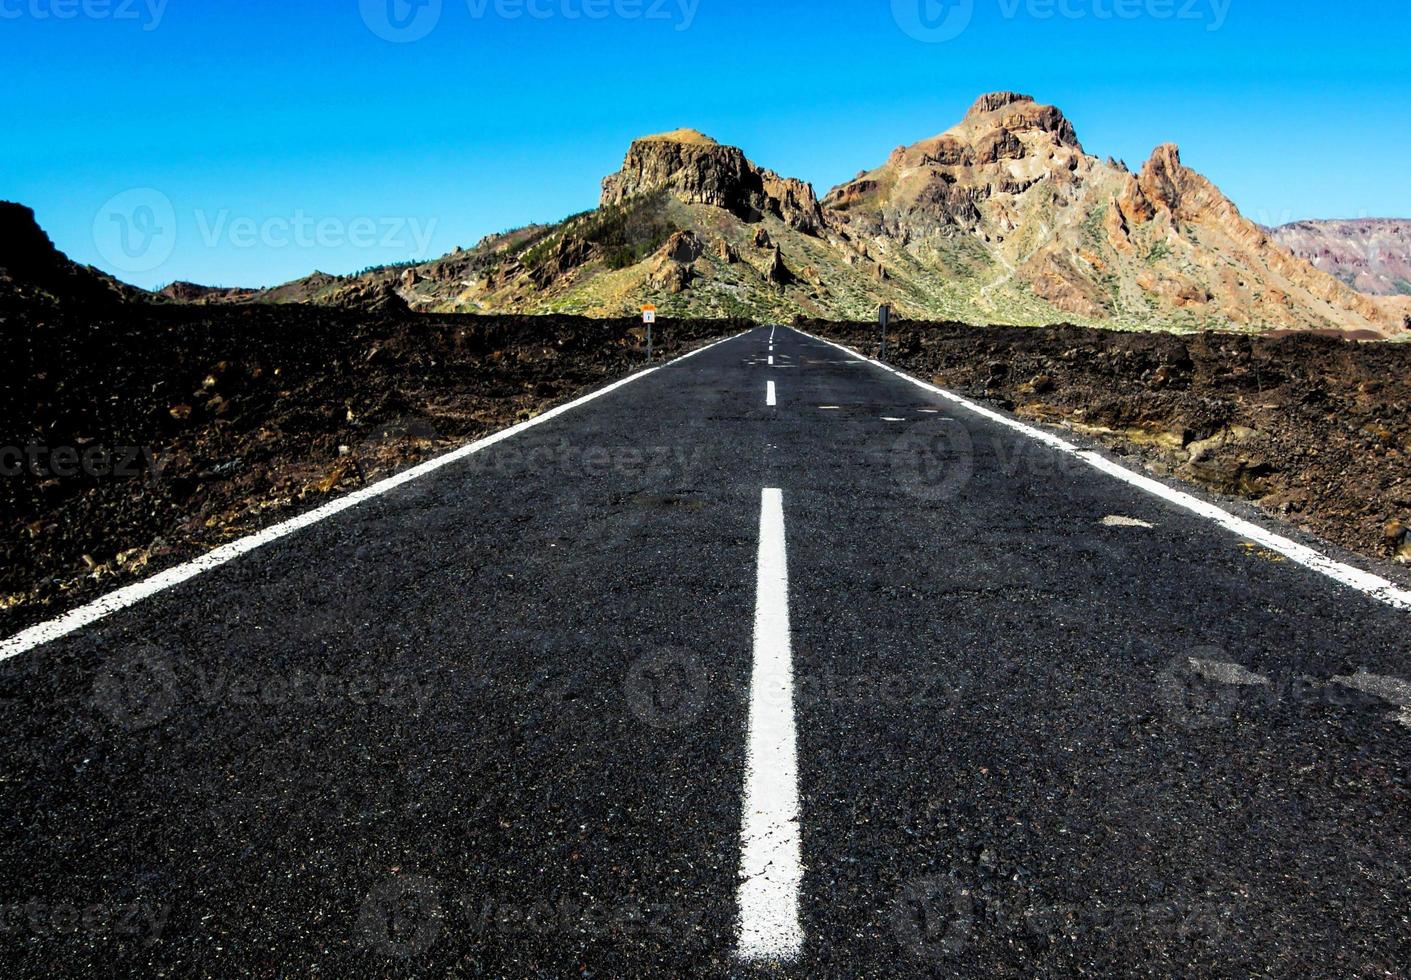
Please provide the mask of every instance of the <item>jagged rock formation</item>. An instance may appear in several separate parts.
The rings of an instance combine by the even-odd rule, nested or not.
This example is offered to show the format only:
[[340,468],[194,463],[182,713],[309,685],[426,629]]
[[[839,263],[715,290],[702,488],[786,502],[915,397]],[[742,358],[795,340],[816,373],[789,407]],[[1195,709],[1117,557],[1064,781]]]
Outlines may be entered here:
[[1326,328],[1390,334],[1401,325],[1388,311],[1284,251],[1204,178],[1183,165],[1175,145],[1159,146],[1140,173],[1086,154],[1071,124],[1057,108],[1038,104],[1028,96],[1005,92],[981,97],[958,125],[938,136],[894,151],[885,164],[832,191],[824,200],[825,216],[840,233],[915,261],[939,260],[968,282],[970,298],[998,319],[1023,321],[1034,298],[1082,322],[1195,327],[1223,323],[1252,328]]
[[601,201],[602,206],[620,205],[630,199],[657,190],[667,190],[684,204],[701,204],[724,209],[744,221],[754,223],[771,214],[796,230],[812,233],[821,229],[823,218],[811,185],[754,166],[739,148],[724,146],[693,130],[680,130],[633,141],[621,171],[604,179]]

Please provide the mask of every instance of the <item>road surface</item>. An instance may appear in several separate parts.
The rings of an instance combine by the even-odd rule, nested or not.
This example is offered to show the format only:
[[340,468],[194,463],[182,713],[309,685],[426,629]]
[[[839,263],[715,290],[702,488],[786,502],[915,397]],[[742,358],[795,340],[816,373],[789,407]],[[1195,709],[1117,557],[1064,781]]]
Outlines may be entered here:
[[1411,613],[1049,445],[793,329],[765,327],[726,341],[53,640],[12,649],[0,668],[0,959],[8,976],[1069,976],[1401,976],[1411,969],[1411,806]]

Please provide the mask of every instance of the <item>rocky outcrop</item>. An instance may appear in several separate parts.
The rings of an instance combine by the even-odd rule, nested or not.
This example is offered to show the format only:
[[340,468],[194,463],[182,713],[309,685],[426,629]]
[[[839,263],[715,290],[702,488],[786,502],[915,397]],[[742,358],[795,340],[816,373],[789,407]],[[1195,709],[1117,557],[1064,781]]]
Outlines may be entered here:
[[654,257],[649,283],[653,288],[674,294],[683,292],[689,288],[695,276],[693,263],[705,253],[705,246],[691,231],[678,231],[670,237]]
[[572,270],[584,265],[596,256],[596,251],[592,243],[565,233],[555,244],[548,254],[530,270],[529,275],[539,288],[545,288]]
[[1236,206],[1207,179],[1182,164],[1179,148],[1173,144],[1159,145],[1138,176],[1139,189],[1156,211],[1154,221],[1169,223],[1174,228],[1180,222],[1209,227],[1241,248],[1251,260],[1245,263],[1254,275],[1266,270],[1276,277],[1268,299],[1286,307],[1294,304],[1287,286],[1301,291],[1339,311],[1350,313],[1389,334],[1402,328],[1384,307],[1289,253],[1273,241],[1266,230],[1243,217]]
[[327,300],[328,305],[347,309],[400,315],[410,312],[409,306],[396,290],[394,283],[386,280],[355,279],[333,289]]
[[234,287],[228,288],[204,286],[184,281],[176,281],[162,288],[157,295],[179,303],[207,305],[243,302],[258,296],[259,290]]
[[775,246],[771,254],[770,260],[764,272],[765,277],[768,282],[779,287],[786,286],[794,281],[795,277],[787,267],[783,259],[782,253],[779,247]]
[[1051,134],[1060,145],[1075,148],[1081,148],[1074,129],[1061,111],[1055,107],[1036,103],[1032,96],[1008,92],[999,92],[981,96],[966,115],[966,122],[988,121],[1002,129],[1017,130],[1035,130]]
[[0,299],[72,306],[103,305],[136,301],[151,297],[145,291],[129,286],[94,268],[77,264],[56,248],[37,222],[33,210],[17,203],[0,201]]
[[692,231],[678,231],[672,235],[658,253],[658,258],[673,261],[684,264],[691,264],[704,253],[705,247]]
[[721,145],[694,130],[679,130],[672,133],[636,140],[630,147],[622,169],[604,180],[601,201],[602,206],[620,205],[629,199],[664,189],[684,203],[709,205],[727,210],[745,222],[756,222],[769,213],[794,228],[813,235],[823,226],[822,211],[810,184],[781,176],[753,165],[739,148]]

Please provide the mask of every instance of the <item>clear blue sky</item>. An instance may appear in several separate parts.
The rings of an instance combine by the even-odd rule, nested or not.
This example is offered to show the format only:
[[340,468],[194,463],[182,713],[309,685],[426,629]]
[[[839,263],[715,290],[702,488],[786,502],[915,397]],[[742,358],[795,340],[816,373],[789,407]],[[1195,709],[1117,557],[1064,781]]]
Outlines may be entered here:
[[[743,148],[758,163],[826,188],[882,161],[891,148],[948,129],[981,91],[1015,88],[1065,109],[1089,152],[1140,164],[1158,142],[1178,141],[1187,163],[1215,180],[1253,218],[1273,223],[1307,217],[1411,216],[1411,29],[1404,4],[1372,0],[976,0],[967,26],[962,0],[429,0],[421,9],[386,0],[0,0],[0,53],[9,91],[0,112],[0,197],[31,205],[61,250],[143,286],[183,279],[215,284],[266,285],[320,270],[341,273],[384,262],[438,255],[495,231],[593,207],[599,186],[637,135],[689,125]],[[911,35],[959,27],[957,37],[928,43]]]

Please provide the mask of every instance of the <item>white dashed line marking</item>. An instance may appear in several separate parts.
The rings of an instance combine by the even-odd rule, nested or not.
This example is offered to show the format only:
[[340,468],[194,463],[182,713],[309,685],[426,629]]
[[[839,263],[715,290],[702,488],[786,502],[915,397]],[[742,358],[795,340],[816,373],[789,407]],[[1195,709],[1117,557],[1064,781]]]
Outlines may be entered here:
[[767,406],[774,407],[777,405],[777,400],[775,382],[769,381],[767,383],[766,398]]
[[799,912],[799,896],[803,870],[799,815],[797,755],[789,610],[787,557],[782,490],[766,489],[762,492],[758,560],[757,599],[741,836],[740,884],[737,897],[739,916],[738,958],[747,962],[781,962],[796,959],[803,947],[803,935]]
[[1104,526],[1115,528],[1134,528],[1151,529],[1155,526],[1148,522],[1133,518],[1117,515],[1111,515],[1103,518],[1100,523]]

